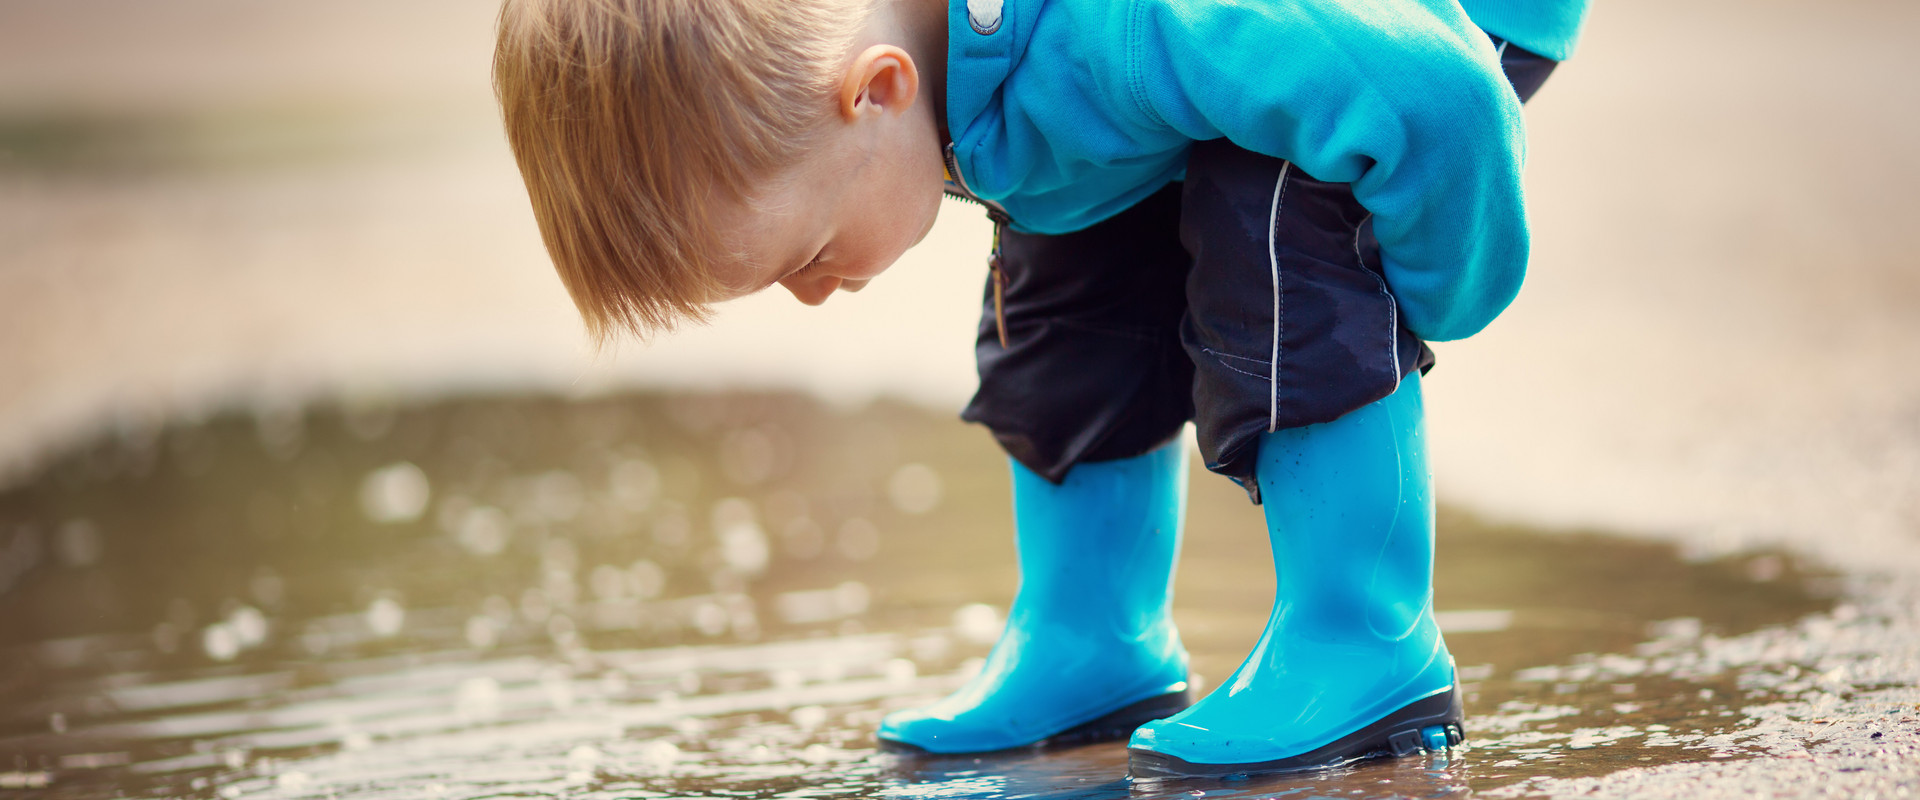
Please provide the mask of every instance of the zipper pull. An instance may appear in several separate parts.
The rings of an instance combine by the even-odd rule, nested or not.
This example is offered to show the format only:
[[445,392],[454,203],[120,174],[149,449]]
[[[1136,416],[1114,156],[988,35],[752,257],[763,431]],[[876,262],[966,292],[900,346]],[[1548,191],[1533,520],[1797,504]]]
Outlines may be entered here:
[[1003,350],[1008,349],[1009,343],[1004,308],[1004,293],[1007,280],[1002,266],[1001,243],[1001,233],[1002,223],[996,219],[994,229],[993,244],[988,260],[993,290],[995,318],[999,342]]

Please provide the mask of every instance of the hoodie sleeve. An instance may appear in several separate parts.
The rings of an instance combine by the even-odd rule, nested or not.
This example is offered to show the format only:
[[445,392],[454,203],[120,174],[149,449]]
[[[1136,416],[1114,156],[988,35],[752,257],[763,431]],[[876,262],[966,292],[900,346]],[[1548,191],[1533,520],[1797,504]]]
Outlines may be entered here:
[[1517,99],[1501,74],[1491,45],[1451,0],[1264,0],[1256,3],[1132,0],[1127,21],[1127,93],[1148,126],[1168,126],[1190,140],[1225,138],[1244,148],[1290,161],[1316,179],[1351,183],[1357,201],[1372,214],[1387,279],[1409,328],[1426,340],[1463,339],[1483,329],[1513,300],[1523,280],[1530,246],[1521,179],[1525,137]]

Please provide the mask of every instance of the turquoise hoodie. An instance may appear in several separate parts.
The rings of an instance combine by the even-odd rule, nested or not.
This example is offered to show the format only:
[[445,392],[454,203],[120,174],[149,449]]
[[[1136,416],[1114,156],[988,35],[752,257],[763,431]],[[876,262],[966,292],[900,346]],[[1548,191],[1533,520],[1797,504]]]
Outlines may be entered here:
[[964,191],[1003,210],[1018,230],[1047,234],[1077,231],[1112,216],[1182,175],[1191,142],[1224,137],[1244,148],[1290,161],[1316,179],[1351,183],[1356,199],[1371,212],[1386,274],[1410,330],[1430,342],[1463,338],[1481,330],[1512,300],[1521,285],[1528,257],[1528,230],[1521,183],[1524,137],[1518,100],[1501,74],[1490,41],[1454,0],[950,0],[946,124],[952,142],[949,163]]
[[1565,61],[1573,54],[1589,8],[1588,0],[1460,0],[1461,6],[1478,26],[1528,50],[1556,61]]

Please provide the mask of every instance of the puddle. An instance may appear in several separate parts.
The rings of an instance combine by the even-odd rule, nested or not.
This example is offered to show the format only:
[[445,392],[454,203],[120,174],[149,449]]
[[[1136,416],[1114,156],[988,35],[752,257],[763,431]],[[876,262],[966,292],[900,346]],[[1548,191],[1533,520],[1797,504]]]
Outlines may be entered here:
[[[1781,665],[1766,677],[1693,669],[1698,651],[1728,636],[1790,623],[1831,606],[1820,580],[1777,553],[1691,563],[1664,545],[1494,527],[1443,509],[1436,578],[1441,620],[1466,685],[1472,746],[1446,758],[1393,760],[1320,775],[1235,783],[1128,783],[1123,744],[983,759],[914,759],[875,754],[870,733],[887,710],[928,701],[959,683],[987,652],[1015,586],[1004,462],[985,434],[942,416],[886,403],[848,412],[785,395],[645,395],[572,401],[535,397],[469,399],[410,409],[365,402],[322,411],[275,407],[165,428],[126,425],[0,496],[0,787],[26,797],[887,797],[891,798],[1429,796],[1522,792],[1527,778],[1601,775],[1624,767],[1744,755],[1729,737],[1748,706],[1819,682]],[[1228,675],[1261,630],[1273,589],[1259,514],[1230,483],[1197,470],[1178,590],[1178,617],[1202,685]]]

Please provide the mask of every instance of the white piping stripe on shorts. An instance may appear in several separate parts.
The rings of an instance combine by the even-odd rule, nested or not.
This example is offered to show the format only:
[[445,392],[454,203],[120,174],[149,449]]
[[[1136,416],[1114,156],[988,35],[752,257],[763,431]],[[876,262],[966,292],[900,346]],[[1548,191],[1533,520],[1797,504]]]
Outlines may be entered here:
[[[1389,312],[1388,345],[1392,360],[1392,366],[1396,391],[1402,374],[1397,345],[1397,301],[1392,295],[1389,287],[1380,274],[1367,270],[1375,279],[1388,303]],[[1356,228],[1353,243],[1357,261],[1362,269],[1367,269],[1360,244],[1361,234],[1364,224],[1372,215],[1368,214]]]
[[1270,211],[1268,230],[1268,245],[1273,296],[1273,331],[1270,358],[1270,407],[1269,432],[1277,431],[1277,412],[1279,357],[1279,345],[1282,321],[1281,282],[1277,256],[1276,237],[1277,217],[1281,207],[1287,178],[1291,168],[1291,161],[1283,162],[1283,167],[1277,180]]

